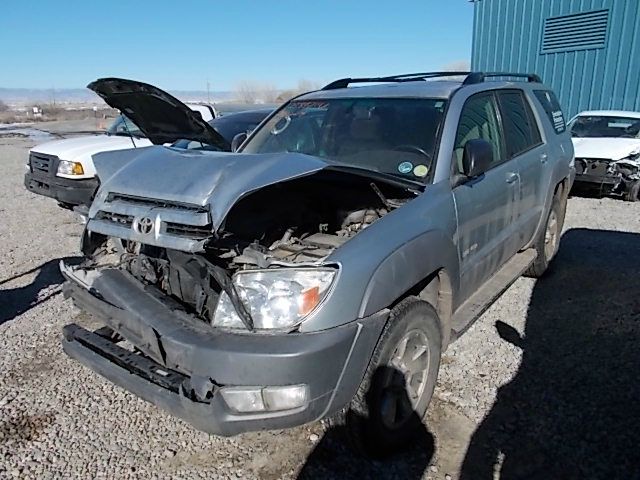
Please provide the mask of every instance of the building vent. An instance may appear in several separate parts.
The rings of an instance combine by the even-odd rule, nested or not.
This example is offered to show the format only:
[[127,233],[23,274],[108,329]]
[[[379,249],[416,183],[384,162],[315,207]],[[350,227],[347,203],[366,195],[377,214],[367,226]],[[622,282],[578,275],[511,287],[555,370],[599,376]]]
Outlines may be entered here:
[[547,18],[544,23],[541,51],[542,54],[576,50],[605,48],[608,26],[609,10],[597,10],[569,15]]

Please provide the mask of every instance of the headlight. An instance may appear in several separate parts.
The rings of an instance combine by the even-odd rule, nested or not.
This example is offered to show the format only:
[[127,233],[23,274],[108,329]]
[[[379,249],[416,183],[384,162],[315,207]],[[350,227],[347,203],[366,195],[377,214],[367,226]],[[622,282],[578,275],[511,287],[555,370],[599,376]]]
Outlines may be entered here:
[[[298,324],[316,308],[327,295],[337,270],[320,268],[308,269],[281,269],[240,272],[234,275],[233,282],[240,298],[251,315],[256,329],[275,329],[290,328]],[[245,328],[227,293],[223,292],[218,302],[212,322],[213,326],[232,328]]]
[[80,163],[76,162],[61,160],[58,165],[57,174],[70,175],[83,175],[84,173],[83,167]]

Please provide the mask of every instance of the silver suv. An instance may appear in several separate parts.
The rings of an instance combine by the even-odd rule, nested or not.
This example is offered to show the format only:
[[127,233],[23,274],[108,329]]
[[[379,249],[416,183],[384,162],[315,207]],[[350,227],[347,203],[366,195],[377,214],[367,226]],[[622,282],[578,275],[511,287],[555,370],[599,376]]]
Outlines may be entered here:
[[231,435],[247,431],[290,427],[325,418],[344,424],[356,446],[370,455],[380,455],[399,448],[417,432],[432,395],[442,353],[520,275],[542,276],[557,251],[574,170],[573,147],[555,96],[535,75],[470,73],[455,82],[447,72],[335,81],[319,91],[304,94],[284,104],[251,133],[234,139],[235,153],[210,152],[157,146],[140,151],[104,153],[94,158],[102,184],[91,207],[82,247],[86,259],[80,266],[61,265],[68,296],[105,325],[94,332],[75,324],[65,326],[63,345],[68,354],[124,388],[213,434]]

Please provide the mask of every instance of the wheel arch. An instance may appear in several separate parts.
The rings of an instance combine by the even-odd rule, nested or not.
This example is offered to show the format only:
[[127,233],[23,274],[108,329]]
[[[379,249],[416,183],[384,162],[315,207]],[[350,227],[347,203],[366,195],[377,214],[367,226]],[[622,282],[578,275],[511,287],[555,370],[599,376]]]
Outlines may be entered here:
[[454,300],[458,289],[458,260],[457,251],[451,239],[438,231],[429,231],[409,241],[386,258],[378,267],[370,279],[360,309],[360,316],[365,316],[385,308],[392,308],[406,298],[412,296],[420,298],[433,306],[439,317],[443,349],[449,341]]

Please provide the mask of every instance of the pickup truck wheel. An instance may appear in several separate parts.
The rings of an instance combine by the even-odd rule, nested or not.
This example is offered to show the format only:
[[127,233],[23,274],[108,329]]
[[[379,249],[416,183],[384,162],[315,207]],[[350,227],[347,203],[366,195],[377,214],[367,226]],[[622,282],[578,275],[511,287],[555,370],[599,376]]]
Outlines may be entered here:
[[409,443],[424,429],[422,420],[433,394],[440,362],[441,346],[441,335],[437,313],[431,305],[414,297],[409,297],[393,308],[372,356],[369,366],[356,394],[347,409],[342,412],[341,419],[351,444],[360,453],[369,457],[382,457],[397,451]]
[[564,212],[561,208],[566,208],[566,202],[562,202],[556,197],[554,197],[552,205],[548,215],[544,230],[540,234],[534,243],[534,247],[537,252],[536,258],[525,274],[527,277],[539,278],[546,272],[553,258],[558,250],[563,224]]

